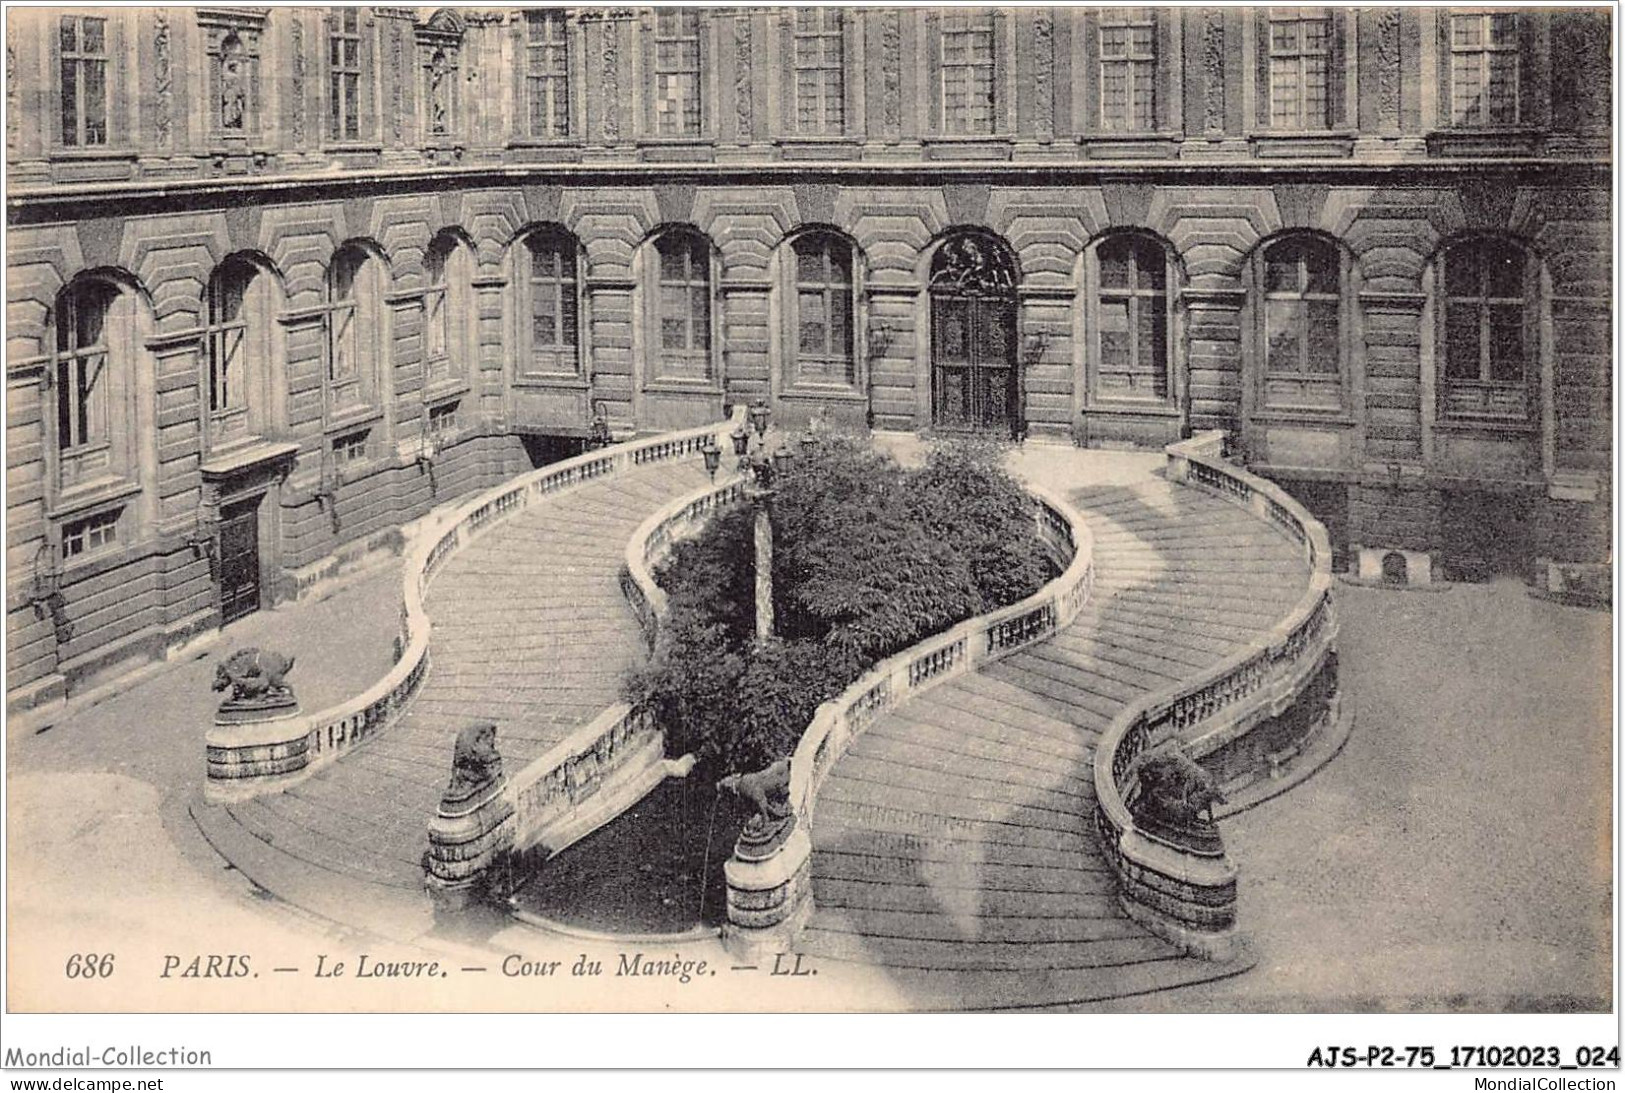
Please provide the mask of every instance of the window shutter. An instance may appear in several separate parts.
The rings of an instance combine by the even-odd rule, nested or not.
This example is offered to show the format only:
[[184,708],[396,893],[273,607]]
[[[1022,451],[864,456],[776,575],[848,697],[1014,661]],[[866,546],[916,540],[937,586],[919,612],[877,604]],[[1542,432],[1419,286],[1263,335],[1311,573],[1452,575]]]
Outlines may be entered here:
[[1254,94],[1256,123],[1261,128],[1267,128],[1271,122],[1270,25],[1267,8],[1259,8],[1254,10],[1255,28],[1255,81]]
[[1543,125],[1549,120],[1549,90],[1544,79],[1549,71],[1546,54],[1546,33],[1549,17],[1547,13],[1525,9],[1518,12],[1518,105],[1517,120],[1520,124]]
[[[927,56],[927,133],[939,134],[945,131],[943,115],[941,59],[942,53],[941,28],[940,15],[935,11],[928,11],[925,15],[925,48]],[[907,72],[900,76],[904,88],[903,97],[907,98]]]
[[1171,60],[1174,55],[1174,34],[1178,32],[1179,13],[1172,9],[1157,9],[1154,16],[1155,20],[1154,42],[1155,56],[1154,80],[1155,98],[1154,122],[1159,129],[1171,129],[1173,120],[1172,104],[1174,96],[1173,71]]
[[1436,50],[1438,81],[1437,109],[1438,113],[1435,124],[1441,127],[1454,124],[1451,75],[1452,67],[1451,40],[1453,15],[1448,9],[1436,9],[1437,33]]
[[778,47],[780,58],[780,135],[793,135],[800,131],[797,98],[797,74],[794,33],[796,14],[794,9],[785,9],[778,15],[777,26]]
[[360,56],[359,97],[360,137],[364,140],[381,139],[377,118],[376,84],[378,75],[378,68],[376,64],[375,45],[378,28],[370,9],[363,9],[359,24],[361,36]]
[[1347,43],[1347,21],[1357,13],[1340,8],[1330,9],[1330,20],[1328,48],[1328,73],[1327,88],[1328,98],[1327,125],[1332,128],[1339,128],[1350,124],[1347,107],[1348,54]]

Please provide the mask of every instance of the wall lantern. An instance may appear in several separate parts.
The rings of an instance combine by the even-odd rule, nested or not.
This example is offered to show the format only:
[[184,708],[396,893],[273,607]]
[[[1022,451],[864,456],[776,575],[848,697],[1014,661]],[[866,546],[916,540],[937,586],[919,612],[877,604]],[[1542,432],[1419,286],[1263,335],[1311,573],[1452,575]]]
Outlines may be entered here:
[[759,438],[766,435],[771,416],[770,408],[765,400],[758,400],[750,407],[749,416]]

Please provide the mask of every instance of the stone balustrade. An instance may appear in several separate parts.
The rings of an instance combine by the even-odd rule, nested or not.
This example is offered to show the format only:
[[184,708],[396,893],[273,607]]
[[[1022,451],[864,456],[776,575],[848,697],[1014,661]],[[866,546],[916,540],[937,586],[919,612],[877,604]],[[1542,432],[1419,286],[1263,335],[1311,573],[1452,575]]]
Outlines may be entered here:
[[1030,598],[958,624],[881,662],[816,711],[792,755],[789,794],[795,829],[771,857],[747,860],[737,852],[726,864],[729,926],[725,937],[731,951],[742,958],[787,950],[812,909],[809,869],[812,850],[810,836],[818,789],[834,763],[881,714],[942,683],[1042,641],[1069,625],[1088,601],[1094,581],[1093,541],[1081,515],[1060,497],[1036,486],[1026,487],[1035,500],[1036,531],[1061,573]]
[[[687,772],[680,762],[665,759],[663,732],[646,713],[616,702],[492,790],[489,805],[478,811],[443,806],[429,823],[426,883],[439,906],[453,908],[465,905],[481,888],[499,895],[509,894],[535,863],[559,852],[624,812],[669,775]],[[667,604],[652,572],[677,541],[705,522],[713,512],[741,498],[745,480],[735,472],[725,472],[723,479],[673,501],[645,520],[627,543],[620,584],[653,649]],[[707,436],[720,446],[731,427],[743,422],[746,409],[742,404],[727,422],[632,445],[624,455],[629,465],[698,457]]]
[[1174,741],[1196,760],[1234,743],[1269,720],[1283,716],[1325,671],[1335,672],[1336,620],[1332,598],[1331,552],[1325,528],[1280,487],[1221,460],[1222,435],[1213,431],[1167,447],[1168,479],[1202,488],[1250,510],[1301,546],[1311,574],[1305,594],[1269,632],[1205,672],[1133,702],[1116,717],[1098,743],[1093,767],[1101,843],[1117,874],[1124,909],[1149,929],[1193,954],[1224,961],[1234,954],[1237,872],[1221,847],[1191,846],[1159,836],[1136,823],[1133,811],[1139,793],[1134,760],[1146,751]]
[[429,665],[431,625],[422,603],[430,582],[452,556],[529,505],[602,478],[656,462],[699,458],[704,442],[727,443],[727,428],[743,418],[743,406],[730,421],[615,445],[529,472],[427,520],[409,545],[404,566],[399,660],[384,678],[359,695],[319,712],[245,724],[215,724],[206,733],[208,775],[204,794],[211,802],[230,802],[285,790],[388,727],[415,693]]

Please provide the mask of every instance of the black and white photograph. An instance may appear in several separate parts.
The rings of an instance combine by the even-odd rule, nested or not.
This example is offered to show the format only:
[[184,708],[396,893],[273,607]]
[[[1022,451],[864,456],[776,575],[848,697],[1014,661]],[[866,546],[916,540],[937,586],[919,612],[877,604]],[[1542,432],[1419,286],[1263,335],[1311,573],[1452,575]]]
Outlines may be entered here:
[[[1015,6],[312,7],[274,6],[6,6],[5,1003],[7,1014],[1074,1013],[1063,1041],[1116,1014],[1594,1015],[1585,1035],[1391,1040],[1400,1067],[1617,1069],[1614,588],[1615,6]],[[8,1069],[226,1066],[200,1039],[137,1045],[10,1039]],[[1259,1066],[1355,1066],[1289,1046],[1246,1024]],[[1115,1065],[1219,1065],[1164,1048]],[[265,1041],[230,1065],[285,1066]]]

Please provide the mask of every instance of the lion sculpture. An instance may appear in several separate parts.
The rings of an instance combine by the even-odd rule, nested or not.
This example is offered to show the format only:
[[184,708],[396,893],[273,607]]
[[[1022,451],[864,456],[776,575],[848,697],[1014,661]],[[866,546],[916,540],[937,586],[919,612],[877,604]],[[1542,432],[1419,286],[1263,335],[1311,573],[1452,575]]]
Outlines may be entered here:
[[465,726],[458,734],[454,747],[452,777],[441,799],[446,802],[462,802],[502,777],[502,760],[496,745],[497,726],[491,722],[481,722]]
[[1191,826],[1204,816],[1211,824],[1213,804],[1228,802],[1211,773],[1178,748],[1172,748],[1141,757],[1136,764],[1141,791],[1136,810],[1150,813],[1154,818],[1180,826]]
[[292,691],[286,682],[286,676],[293,666],[294,658],[272,651],[251,647],[238,650],[217,667],[212,689],[217,692],[232,688],[228,702],[252,702],[292,697]]

